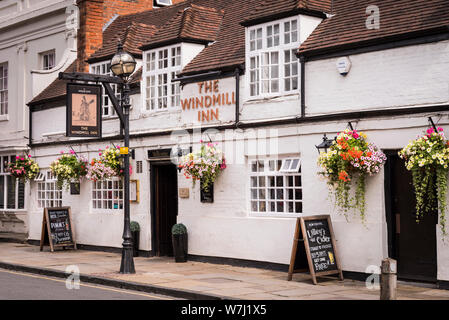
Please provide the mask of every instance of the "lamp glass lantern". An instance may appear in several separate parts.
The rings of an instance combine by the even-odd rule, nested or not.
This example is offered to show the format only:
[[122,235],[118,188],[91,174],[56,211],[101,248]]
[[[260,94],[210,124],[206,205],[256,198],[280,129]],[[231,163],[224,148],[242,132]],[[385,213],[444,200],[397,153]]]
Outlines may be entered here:
[[121,43],[119,43],[117,53],[113,57],[111,61],[111,70],[113,73],[115,75],[122,78],[126,78],[130,76],[135,70],[136,66],[136,62],[133,56],[127,52],[123,50],[123,47]]
[[322,152],[326,153],[328,149],[332,146],[334,140],[326,138],[328,137],[324,133],[323,140],[319,145],[316,145],[316,147],[318,151],[319,154],[323,153]]

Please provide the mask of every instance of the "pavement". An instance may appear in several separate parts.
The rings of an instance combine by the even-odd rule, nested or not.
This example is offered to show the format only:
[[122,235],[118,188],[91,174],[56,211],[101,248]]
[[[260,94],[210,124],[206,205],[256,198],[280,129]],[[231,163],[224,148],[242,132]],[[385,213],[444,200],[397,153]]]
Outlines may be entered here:
[[[121,254],[114,253],[82,250],[59,250],[52,253],[47,246],[41,253],[38,246],[21,243],[0,242],[0,268],[63,278],[67,278],[66,267],[71,266],[79,267],[81,283],[89,282],[109,286],[187,299],[252,300],[378,300],[380,295],[379,289],[367,289],[364,282],[347,279],[340,281],[334,277],[318,277],[318,285],[313,284],[308,274],[293,274],[293,281],[287,281],[287,272],[263,269],[190,261],[183,263],[175,263],[174,258],[164,257],[134,257],[136,274],[119,274]],[[399,282],[397,292],[398,300],[449,300],[449,290],[442,290],[427,286]]]

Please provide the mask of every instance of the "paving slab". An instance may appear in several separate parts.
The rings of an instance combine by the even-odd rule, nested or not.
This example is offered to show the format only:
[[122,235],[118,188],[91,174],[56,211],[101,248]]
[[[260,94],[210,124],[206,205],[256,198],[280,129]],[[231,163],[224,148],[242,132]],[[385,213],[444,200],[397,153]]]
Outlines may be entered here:
[[[292,281],[287,281],[287,273],[279,271],[201,262],[197,261],[189,261],[185,263],[175,263],[173,258],[163,257],[138,257],[134,258],[136,274],[128,275],[120,274],[118,270],[120,266],[121,254],[106,252],[96,252],[84,250],[59,250],[55,252],[50,252],[47,247],[43,252],[39,251],[39,246],[6,242],[0,242],[0,265],[11,268],[18,266],[28,272],[45,273],[53,272],[61,277],[65,276],[66,267],[70,265],[79,266],[83,281],[103,282],[113,286],[128,286],[137,290],[150,290],[147,292],[162,292],[189,299],[202,298],[218,299],[275,300],[379,300],[379,290],[370,290],[366,288],[364,282],[347,279],[343,281],[330,277],[319,278],[318,285],[313,285],[310,275],[304,274],[294,274]],[[418,285],[398,283],[398,299],[402,300],[427,299],[438,300],[442,299],[449,300],[449,291]]]

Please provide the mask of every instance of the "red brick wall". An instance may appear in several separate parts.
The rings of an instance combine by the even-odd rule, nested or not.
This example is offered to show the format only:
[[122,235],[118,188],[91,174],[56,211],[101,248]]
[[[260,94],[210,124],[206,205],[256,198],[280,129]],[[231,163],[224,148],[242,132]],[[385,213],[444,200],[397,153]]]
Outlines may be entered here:
[[[147,10],[151,10],[153,6],[153,0],[77,0],[77,6],[79,7],[80,21],[80,28],[77,36],[78,46],[78,71],[83,72],[88,72],[88,64],[84,61],[102,45],[102,27],[116,14],[122,15],[126,14],[130,14]],[[183,1],[184,0],[174,0],[171,2],[176,3]]]

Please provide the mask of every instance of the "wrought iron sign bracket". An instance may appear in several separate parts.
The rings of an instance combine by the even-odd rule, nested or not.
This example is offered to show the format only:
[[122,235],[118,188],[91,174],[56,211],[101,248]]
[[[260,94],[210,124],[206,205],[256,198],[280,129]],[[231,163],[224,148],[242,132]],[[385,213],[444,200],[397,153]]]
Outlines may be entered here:
[[438,131],[434,122],[432,118],[433,117],[428,117],[428,120],[432,126],[435,132],[439,132]]

